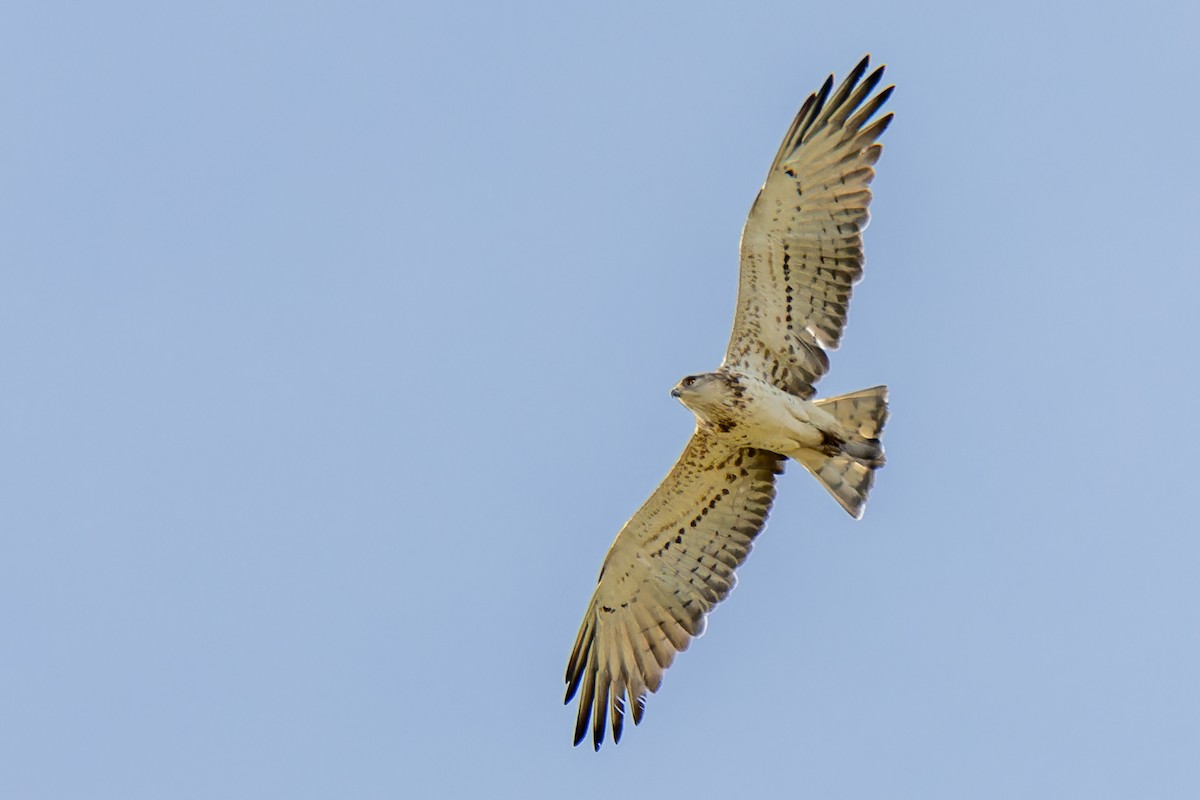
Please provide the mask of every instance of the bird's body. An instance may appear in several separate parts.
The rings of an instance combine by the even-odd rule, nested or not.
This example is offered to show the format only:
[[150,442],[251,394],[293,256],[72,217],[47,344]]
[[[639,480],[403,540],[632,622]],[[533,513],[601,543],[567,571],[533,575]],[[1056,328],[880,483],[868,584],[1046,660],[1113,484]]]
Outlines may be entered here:
[[865,57],[834,93],[831,79],[805,102],[783,142],[742,232],[739,293],[733,330],[724,360],[717,371],[686,377],[671,392],[697,417],[693,437],[664,481],[619,532],[608,553],[567,667],[567,701],[580,694],[574,742],[582,741],[591,722],[594,746],[600,748],[608,717],[616,741],[621,736],[627,699],[635,724],[642,719],[647,692],[658,691],[664,671],[705,627],[707,613],[731,591],[735,569],[745,560],[775,498],[775,479],[789,458],[803,464],[849,513],[859,518],[884,454],[879,438],[887,417],[887,391],[881,386],[833,398],[813,399],[814,385],[829,368],[826,350],[837,348],[844,329],[852,285],[861,277],[863,255],[861,233],[867,222],[871,179],[882,147],[876,141],[892,117],[872,118],[892,92],[891,86],[871,96],[883,73],[881,67],[866,77]]
[[841,397],[810,401],[781,390],[754,376],[724,369],[683,379],[670,393],[696,414],[698,430],[719,441],[724,448],[764,450],[784,455],[806,466],[852,516],[860,517],[873,480],[874,470],[885,464],[884,451],[878,437],[887,416],[886,387],[877,387]]
[[787,454],[807,449],[816,451],[826,449],[833,443],[846,441],[851,435],[832,414],[815,403],[785,392],[756,377],[732,371],[721,371],[685,378],[671,393],[695,414],[700,428],[736,447],[752,447]]

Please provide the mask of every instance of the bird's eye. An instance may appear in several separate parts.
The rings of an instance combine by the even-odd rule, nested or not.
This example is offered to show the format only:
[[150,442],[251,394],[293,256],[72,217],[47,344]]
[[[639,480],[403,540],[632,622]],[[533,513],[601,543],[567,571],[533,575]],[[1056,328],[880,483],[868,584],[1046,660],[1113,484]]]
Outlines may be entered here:
[[683,385],[686,387],[690,387],[695,384],[696,379],[690,376],[683,379]]

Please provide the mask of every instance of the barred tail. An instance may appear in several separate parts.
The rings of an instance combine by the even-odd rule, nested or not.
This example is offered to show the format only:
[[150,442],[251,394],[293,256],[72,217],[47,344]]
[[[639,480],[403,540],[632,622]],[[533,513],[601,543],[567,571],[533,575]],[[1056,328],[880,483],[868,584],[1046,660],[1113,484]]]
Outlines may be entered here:
[[816,405],[834,416],[849,435],[837,454],[829,455],[813,450],[802,451],[795,456],[853,517],[861,519],[869,491],[874,483],[874,471],[885,464],[884,449],[879,438],[888,416],[887,386],[879,386],[836,397],[815,401]]

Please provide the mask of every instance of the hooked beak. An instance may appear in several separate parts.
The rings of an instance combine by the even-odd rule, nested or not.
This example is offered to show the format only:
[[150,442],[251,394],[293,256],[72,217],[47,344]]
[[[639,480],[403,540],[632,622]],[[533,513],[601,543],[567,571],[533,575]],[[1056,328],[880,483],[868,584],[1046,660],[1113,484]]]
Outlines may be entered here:
[[675,398],[679,398],[682,394],[677,386],[670,391],[670,395]]

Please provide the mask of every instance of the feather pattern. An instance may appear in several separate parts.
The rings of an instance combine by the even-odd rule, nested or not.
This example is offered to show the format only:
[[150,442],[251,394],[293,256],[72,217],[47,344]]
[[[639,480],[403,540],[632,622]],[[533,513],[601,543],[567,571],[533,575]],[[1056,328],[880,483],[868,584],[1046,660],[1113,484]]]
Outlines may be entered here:
[[765,451],[729,448],[712,435],[698,430],[665,480],[621,530],[605,558],[599,580],[568,663],[566,702],[580,694],[574,743],[584,740],[590,727],[595,748],[604,740],[606,710],[611,720],[614,741],[620,739],[627,696],[633,705],[634,724],[641,720],[646,694],[658,690],[665,670],[704,628],[706,616],[735,586],[734,569],[744,561],[764,524],[775,493],[774,477],[782,471],[783,456]]
[[870,122],[894,89],[890,86],[871,96],[883,77],[883,66],[866,75],[869,58],[864,58],[832,94],[832,77],[805,102],[784,139],[743,229],[738,301],[733,330],[723,366],[755,374],[779,388],[807,399],[814,394],[813,386],[829,369],[826,351],[838,348],[844,330],[853,285],[861,278],[863,261],[862,234],[869,220],[870,186],[881,147],[876,140],[892,120],[891,113]]

